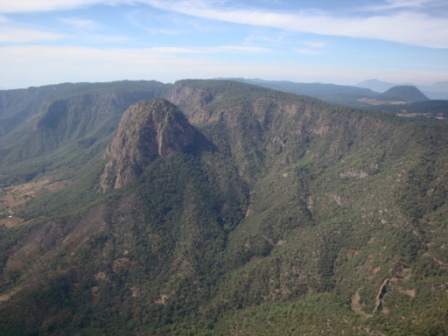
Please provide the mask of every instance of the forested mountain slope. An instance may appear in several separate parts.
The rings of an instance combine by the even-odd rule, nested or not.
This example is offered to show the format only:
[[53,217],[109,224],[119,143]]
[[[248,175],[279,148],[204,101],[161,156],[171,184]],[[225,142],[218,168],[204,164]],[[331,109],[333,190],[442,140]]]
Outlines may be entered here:
[[[369,112],[335,106],[317,100],[230,81],[205,81],[187,80],[176,83],[161,95],[166,99],[146,100],[134,105],[124,115],[121,124],[101,133],[110,143],[106,157],[106,140],[93,152],[78,166],[81,173],[70,175],[64,188],[30,200],[16,214],[24,221],[9,228],[1,227],[0,323],[5,335],[25,334],[64,335],[101,334],[146,335],[196,334],[211,335],[296,334],[416,335],[448,333],[448,255],[446,246],[448,205],[448,124],[444,122],[419,122],[377,112]],[[101,187],[101,181],[129,168],[137,167],[119,188]],[[60,143],[70,143],[79,137],[59,133],[60,127],[51,128]],[[128,152],[135,153],[139,160],[125,159]],[[70,156],[70,151],[61,151],[58,158]],[[158,151],[165,144],[176,150]],[[99,119],[91,119],[93,129]],[[161,135],[170,141],[160,141]]]
[[[23,90],[0,91],[0,117],[11,118],[16,124],[0,137],[0,166],[5,171],[24,172],[25,176],[33,176],[44,170],[48,170],[50,165],[64,162],[64,166],[68,165],[76,170],[85,162],[85,157],[96,155],[105,148],[107,139],[115,129],[124,111],[132,104],[143,99],[159,97],[164,95],[171,85],[152,81],[142,81],[138,82],[122,81],[123,82],[66,84]],[[4,119],[2,124],[6,125],[8,120]]]

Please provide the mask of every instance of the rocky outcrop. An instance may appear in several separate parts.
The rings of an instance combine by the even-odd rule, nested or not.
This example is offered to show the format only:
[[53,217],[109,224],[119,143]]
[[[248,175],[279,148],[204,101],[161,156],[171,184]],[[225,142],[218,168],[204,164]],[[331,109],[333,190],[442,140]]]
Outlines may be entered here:
[[382,302],[382,298],[386,291],[386,287],[388,284],[390,279],[388,278],[386,278],[383,282],[380,288],[376,297],[375,303],[375,307],[373,313],[374,314],[378,311],[381,306]]
[[105,158],[109,159],[105,166],[100,178],[100,186],[103,191],[113,188],[120,188],[137,178],[150,163],[158,157],[165,157],[177,152],[181,152],[194,141],[196,131],[176,106],[164,99],[154,99],[139,102],[130,106],[124,114],[115,134],[105,153]]

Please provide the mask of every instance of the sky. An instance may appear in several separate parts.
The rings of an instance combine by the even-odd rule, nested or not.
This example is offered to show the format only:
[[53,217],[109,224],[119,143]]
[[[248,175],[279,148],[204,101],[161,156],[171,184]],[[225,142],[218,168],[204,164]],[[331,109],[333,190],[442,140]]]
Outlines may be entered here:
[[374,78],[388,82],[426,85],[448,80],[448,0],[257,0],[5,0],[0,0],[0,89],[22,88],[67,82],[104,82],[118,80],[155,80],[168,83],[187,78],[222,78],[237,77],[353,85],[365,80]]

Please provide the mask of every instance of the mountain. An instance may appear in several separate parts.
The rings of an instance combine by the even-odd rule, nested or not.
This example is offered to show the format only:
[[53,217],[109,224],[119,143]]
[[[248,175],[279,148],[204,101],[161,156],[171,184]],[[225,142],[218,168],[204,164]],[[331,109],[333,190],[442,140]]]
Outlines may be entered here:
[[430,87],[433,91],[440,92],[447,92],[448,90],[448,81],[439,81],[441,82],[437,82],[431,85]]
[[[314,97],[330,103],[351,107],[377,110],[386,112],[415,117],[437,118],[448,119],[448,101],[440,100],[430,101],[424,94],[414,87],[402,86],[389,92],[382,94],[374,92],[369,89],[329,84],[307,83],[296,83],[284,81],[266,81],[259,79],[244,79],[240,78],[235,80],[281,91]],[[364,81],[365,85],[379,83],[377,80]],[[392,87],[394,84],[380,82]],[[437,97],[438,95],[431,94],[431,97]]]
[[376,93],[369,89],[350,86],[316,83],[298,83],[286,81],[269,81],[258,79],[236,79],[239,81],[286,92],[302,95],[306,95],[327,101],[334,96],[346,95],[355,96],[353,95],[362,96],[374,96]]
[[[359,335],[446,334],[448,266],[446,218],[448,214],[448,123],[439,120],[400,118],[392,114],[348,108],[305,97],[239,82],[218,80],[182,80],[161,91],[159,96],[132,102],[118,114],[120,118],[96,134],[87,149],[76,147],[84,136],[74,131],[71,136],[61,136],[70,118],[59,118],[55,127],[47,127],[47,136],[61,139],[53,149],[21,162],[10,156],[13,167],[21,167],[20,171],[10,169],[4,160],[0,169],[3,180],[0,237],[0,323],[3,335],[81,335],[86,334],[161,335],[354,334]],[[98,96],[83,108],[89,115],[92,106],[98,106]],[[15,175],[34,173],[23,181],[13,180]],[[22,125],[32,133],[33,125]],[[32,164],[39,161],[40,171]],[[83,151],[81,157],[72,148]],[[19,141],[16,147],[27,146]],[[102,119],[88,119],[95,123]]]
[[407,102],[417,102],[430,101],[420,90],[413,86],[394,86],[382,94],[381,93],[381,97],[391,98],[395,98]]
[[433,84],[430,86],[425,87],[421,87],[421,89],[430,99],[447,100],[448,100],[448,81],[440,81],[442,82],[437,82]]
[[[421,85],[417,86],[429,99],[438,100],[448,100],[448,92],[447,81],[443,82],[438,82],[428,86]],[[415,86],[411,84],[402,84],[386,82],[380,81],[376,79],[371,79],[359,83],[355,86],[362,88],[367,88],[377,92],[383,93],[393,87],[398,86],[408,85]]]
[[105,155],[109,160],[101,176],[100,184],[102,189],[121,188],[138,177],[155,158],[168,156],[181,151],[193,142],[196,131],[190,125],[182,113],[172,104],[164,99],[141,101],[130,106],[123,116],[114,137],[107,149]]
[[[167,85],[153,81],[119,81],[108,83],[69,83],[39,87],[31,87],[27,89],[5,90],[0,90],[0,136],[7,134],[14,130],[17,126],[22,125],[27,122],[31,122],[35,117],[47,109],[49,104],[56,99],[66,99],[75,95],[90,94],[90,95],[117,92],[122,96],[128,94],[133,94],[136,99],[143,99],[143,92],[157,92],[157,96]],[[118,99],[123,99],[123,97],[119,97]]]
[[[0,138],[0,166],[9,171],[18,172],[24,171],[24,177],[37,174],[44,169],[48,169],[48,159],[55,165],[59,165],[64,174],[77,171],[79,165],[89,157],[103,151],[107,145],[107,138],[115,129],[123,113],[130,105],[143,99],[159,97],[169,90],[170,85],[152,81],[125,81],[119,82],[88,84],[90,83],[70,84],[22,90],[14,90],[3,93],[3,97],[14,97],[7,105],[3,99],[3,108],[0,112],[0,116],[11,115],[11,120],[18,124],[10,124],[10,128]],[[64,152],[70,153],[69,157]],[[19,93],[23,94],[21,99]],[[0,93],[0,103],[2,97]]]

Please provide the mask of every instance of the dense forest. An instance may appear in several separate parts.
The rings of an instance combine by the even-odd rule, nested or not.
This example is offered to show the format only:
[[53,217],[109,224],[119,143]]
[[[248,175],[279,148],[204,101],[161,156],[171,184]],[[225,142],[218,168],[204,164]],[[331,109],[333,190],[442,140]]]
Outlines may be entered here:
[[[171,85],[154,82],[79,83],[0,92],[0,325],[3,335],[397,335],[448,335],[448,122],[434,118],[403,118],[395,113],[337,105],[317,99],[230,80],[182,80]],[[126,176],[125,183],[101,185],[102,178]]]

